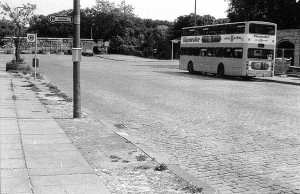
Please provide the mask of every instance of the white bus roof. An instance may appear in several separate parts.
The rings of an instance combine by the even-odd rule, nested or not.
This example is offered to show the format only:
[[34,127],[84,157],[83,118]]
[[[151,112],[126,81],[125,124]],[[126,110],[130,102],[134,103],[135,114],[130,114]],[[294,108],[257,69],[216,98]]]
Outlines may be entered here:
[[277,25],[277,24],[269,22],[259,21],[246,21],[242,22],[237,22],[229,23],[217,24],[207,25],[199,26],[185,27],[181,29],[191,29],[199,27],[208,27],[215,26],[224,25],[235,24],[250,23],[266,24],[268,24]]

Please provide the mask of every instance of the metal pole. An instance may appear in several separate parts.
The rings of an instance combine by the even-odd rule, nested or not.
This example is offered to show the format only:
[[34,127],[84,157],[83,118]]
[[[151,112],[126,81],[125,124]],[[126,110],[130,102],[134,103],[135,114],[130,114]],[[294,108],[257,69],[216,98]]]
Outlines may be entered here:
[[197,26],[197,22],[196,13],[196,9],[197,5],[196,7],[197,3],[196,5],[196,0],[195,1],[195,24],[193,25]]
[[34,80],[36,80],[36,74],[37,60],[37,33],[35,33],[35,57],[34,61],[35,59],[34,65],[35,63],[34,68]]
[[93,39],[92,36],[92,25],[91,28],[91,39]]
[[171,40],[172,44],[171,59],[172,61],[173,59],[173,44],[174,44],[173,40]]
[[[81,102],[80,83],[80,62],[78,61],[74,61],[73,64],[73,118],[81,118]],[[80,0],[74,0],[73,19],[73,48],[80,48]]]

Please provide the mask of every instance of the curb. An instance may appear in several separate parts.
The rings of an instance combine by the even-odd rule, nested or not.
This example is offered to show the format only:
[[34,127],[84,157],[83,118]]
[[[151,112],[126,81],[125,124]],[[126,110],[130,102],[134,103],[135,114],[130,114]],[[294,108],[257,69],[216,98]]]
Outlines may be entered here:
[[173,60],[160,60],[156,59],[158,60],[144,59],[139,60],[129,59],[130,60],[124,59],[118,59],[104,56],[98,55],[96,56],[103,59],[105,59],[115,61],[120,61],[135,62],[172,62],[176,60],[171,61]]
[[265,82],[270,82],[283,84],[294,85],[300,86],[300,81],[299,83],[290,81],[286,81],[276,80],[269,79],[259,78],[254,78],[255,80],[259,80]]

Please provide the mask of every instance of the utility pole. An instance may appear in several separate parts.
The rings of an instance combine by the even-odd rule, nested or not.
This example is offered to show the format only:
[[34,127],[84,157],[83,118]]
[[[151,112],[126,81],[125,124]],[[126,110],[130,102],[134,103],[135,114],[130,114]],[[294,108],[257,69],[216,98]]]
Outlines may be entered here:
[[195,1],[195,14],[194,15],[195,19],[194,23],[195,22],[194,26],[197,26],[197,20],[196,13],[196,9],[197,5],[196,0]]
[[80,81],[80,65],[81,57],[80,36],[80,0],[74,0],[73,19],[73,47],[72,51],[73,59],[73,118],[81,118],[81,102]]

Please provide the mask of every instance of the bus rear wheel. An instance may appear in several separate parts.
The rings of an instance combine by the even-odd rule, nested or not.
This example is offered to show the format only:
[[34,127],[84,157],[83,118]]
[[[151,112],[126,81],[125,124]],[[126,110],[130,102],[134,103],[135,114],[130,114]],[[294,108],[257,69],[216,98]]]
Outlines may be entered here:
[[194,74],[195,73],[194,70],[193,63],[190,61],[188,64],[187,71],[188,69],[189,74]]
[[223,64],[221,64],[218,66],[217,73],[218,76],[223,78],[224,76],[225,78],[225,69]]

